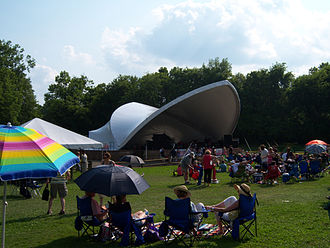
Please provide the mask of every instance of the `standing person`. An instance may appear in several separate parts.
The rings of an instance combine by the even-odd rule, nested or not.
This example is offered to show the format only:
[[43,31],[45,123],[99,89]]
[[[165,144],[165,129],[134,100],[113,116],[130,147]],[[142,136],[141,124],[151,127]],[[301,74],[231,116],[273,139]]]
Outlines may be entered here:
[[264,144],[263,143],[260,147],[260,154],[262,166],[261,165],[262,170],[266,171],[268,166],[268,150],[266,149]]
[[165,151],[163,147],[161,147],[160,152],[160,158],[163,159],[165,158]]
[[47,214],[50,215],[52,214],[52,208],[53,202],[57,195],[58,194],[60,198],[61,208],[61,212],[60,210],[59,215],[64,215],[65,213],[65,199],[64,199],[68,193],[68,190],[66,184],[68,178],[70,177],[69,172],[68,172],[63,175],[58,174],[56,177],[47,180],[47,184],[48,184],[50,180],[50,196]]
[[[76,167],[76,171],[78,171],[78,169],[81,173],[81,167],[80,162],[78,163],[77,163],[75,167]],[[81,154],[80,151],[78,151],[76,156],[78,157],[81,162]]]
[[170,162],[175,162],[176,160],[177,153],[175,147],[175,145],[174,145],[170,152]]
[[88,167],[87,168],[88,164],[88,159],[87,155],[84,150],[81,150],[81,169],[82,173],[86,172]]
[[110,152],[106,152],[103,154],[103,158],[102,165],[113,165],[114,167],[115,163],[112,159],[111,161],[111,156]]
[[195,156],[194,152],[189,152],[189,153],[185,155],[182,159],[180,163],[180,166],[182,170],[185,182],[185,184],[189,184],[188,176],[189,172],[189,168],[193,168],[192,165],[192,160]]
[[213,166],[213,161],[212,163],[213,157],[211,154],[211,151],[208,149],[207,149],[202,159],[202,162],[204,170],[204,185],[205,185],[209,186],[211,182],[211,177]]
[[203,179],[203,166],[200,161],[196,160],[194,161],[197,161],[197,167],[199,172],[198,181],[197,185],[201,185],[202,177]]

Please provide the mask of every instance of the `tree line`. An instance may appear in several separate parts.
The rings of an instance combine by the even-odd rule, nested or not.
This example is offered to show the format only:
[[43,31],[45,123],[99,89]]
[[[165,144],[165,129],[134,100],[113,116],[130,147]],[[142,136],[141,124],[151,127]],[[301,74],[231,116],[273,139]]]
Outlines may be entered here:
[[115,109],[124,104],[133,101],[150,105],[158,108],[180,96],[192,90],[208,84],[227,79],[234,85],[239,95],[241,104],[241,115],[233,136],[256,144],[267,142],[272,144],[288,142],[294,142],[302,144],[311,139],[318,138],[330,141],[330,133],[328,129],[330,122],[330,64],[326,62],[310,69],[307,75],[295,77],[292,72],[287,71],[286,63],[276,63],[267,69],[261,69],[245,74],[239,73],[233,74],[231,63],[226,59],[213,58],[198,68],[162,67],[156,72],[146,74],[140,77],[127,75],[120,75],[110,82],[95,85],[93,81],[85,76],[70,76],[69,72],[63,71],[55,77],[54,83],[50,85],[44,98],[45,102],[42,106],[38,105],[28,75],[29,71],[35,66],[35,60],[29,55],[24,55],[24,49],[10,41],[0,40],[0,123],[5,124],[9,121],[16,126],[36,117],[38,117],[81,134],[87,135],[89,131],[100,127],[106,123]]

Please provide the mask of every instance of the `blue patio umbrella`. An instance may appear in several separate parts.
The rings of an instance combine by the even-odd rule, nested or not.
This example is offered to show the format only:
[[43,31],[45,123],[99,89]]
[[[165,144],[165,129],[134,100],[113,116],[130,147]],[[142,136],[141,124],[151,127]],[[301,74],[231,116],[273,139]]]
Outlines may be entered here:
[[79,176],[75,181],[81,190],[102,194],[107,196],[136,194],[140,194],[150,187],[143,177],[132,169],[124,166],[117,166],[102,165],[91,169]]

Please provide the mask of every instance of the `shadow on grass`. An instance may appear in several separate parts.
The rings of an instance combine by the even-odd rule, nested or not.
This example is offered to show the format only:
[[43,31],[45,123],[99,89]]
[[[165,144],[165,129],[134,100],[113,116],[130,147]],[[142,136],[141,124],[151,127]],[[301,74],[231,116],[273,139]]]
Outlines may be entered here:
[[[109,242],[104,243],[100,242],[94,241],[90,239],[74,237],[75,236],[71,236],[69,237],[62,238],[60,239],[54,240],[46,244],[42,245],[36,246],[36,248],[50,248],[67,247],[71,247],[75,248],[75,247],[79,248],[96,247],[109,247]],[[112,242],[110,247],[119,247],[119,245],[116,245],[114,242],[114,246],[112,246]]]
[[[94,241],[89,239],[78,237],[71,236],[55,240],[43,245],[36,246],[36,248],[47,248],[70,247],[76,248],[98,247],[119,247],[119,240],[114,242],[103,242],[105,243]],[[212,237],[196,242],[194,242],[193,247],[224,247],[233,248],[238,246],[242,243],[248,242],[248,240],[241,242],[235,241],[230,237]],[[182,242],[173,241],[166,244],[162,241],[157,242],[143,245],[138,247],[153,247],[157,248],[168,247],[185,247]]]
[[9,200],[30,200],[28,199],[27,199],[20,195],[8,195],[5,197]]
[[60,219],[65,218],[73,218],[71,217],[78,215],[75,213],[71,213],[73,214],[57,215],[49,215],[45,214],[32,217],[22,218],[10,220],[6,221],[7,224],[14,223],[20,223],[29,222],[37,219],[38,220],[46,219],[51,218],[56,218]]
[[[205,188],[209,187],[205,185],[204,184],[200,185],[195,184],[191,183],[191,184],[186,185],[189,190],[199,190]],[[185,185],[183,184],[176,184],[172,185],[168,185],[167,187],[171,189],[175,188],[176,186]]]

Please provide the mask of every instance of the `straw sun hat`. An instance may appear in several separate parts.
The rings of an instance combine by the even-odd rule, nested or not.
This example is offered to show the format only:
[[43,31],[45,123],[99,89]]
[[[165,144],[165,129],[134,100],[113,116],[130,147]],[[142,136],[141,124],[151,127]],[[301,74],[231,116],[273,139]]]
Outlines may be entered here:
[[246,184],[244,183],[239,186],[240,185],[234,185],[235,189],[239,192],[237,193],[247,196],[251,196],[249,197],[253,196],[251,194],[250,187]]
[[191,195],[190,191],[188,189],[185,185],[179,185],[181,186],[177,186],[173,189],[175,194],[177,195],[181,193],[179,192],[183,192],[186,193],[189,198]]

